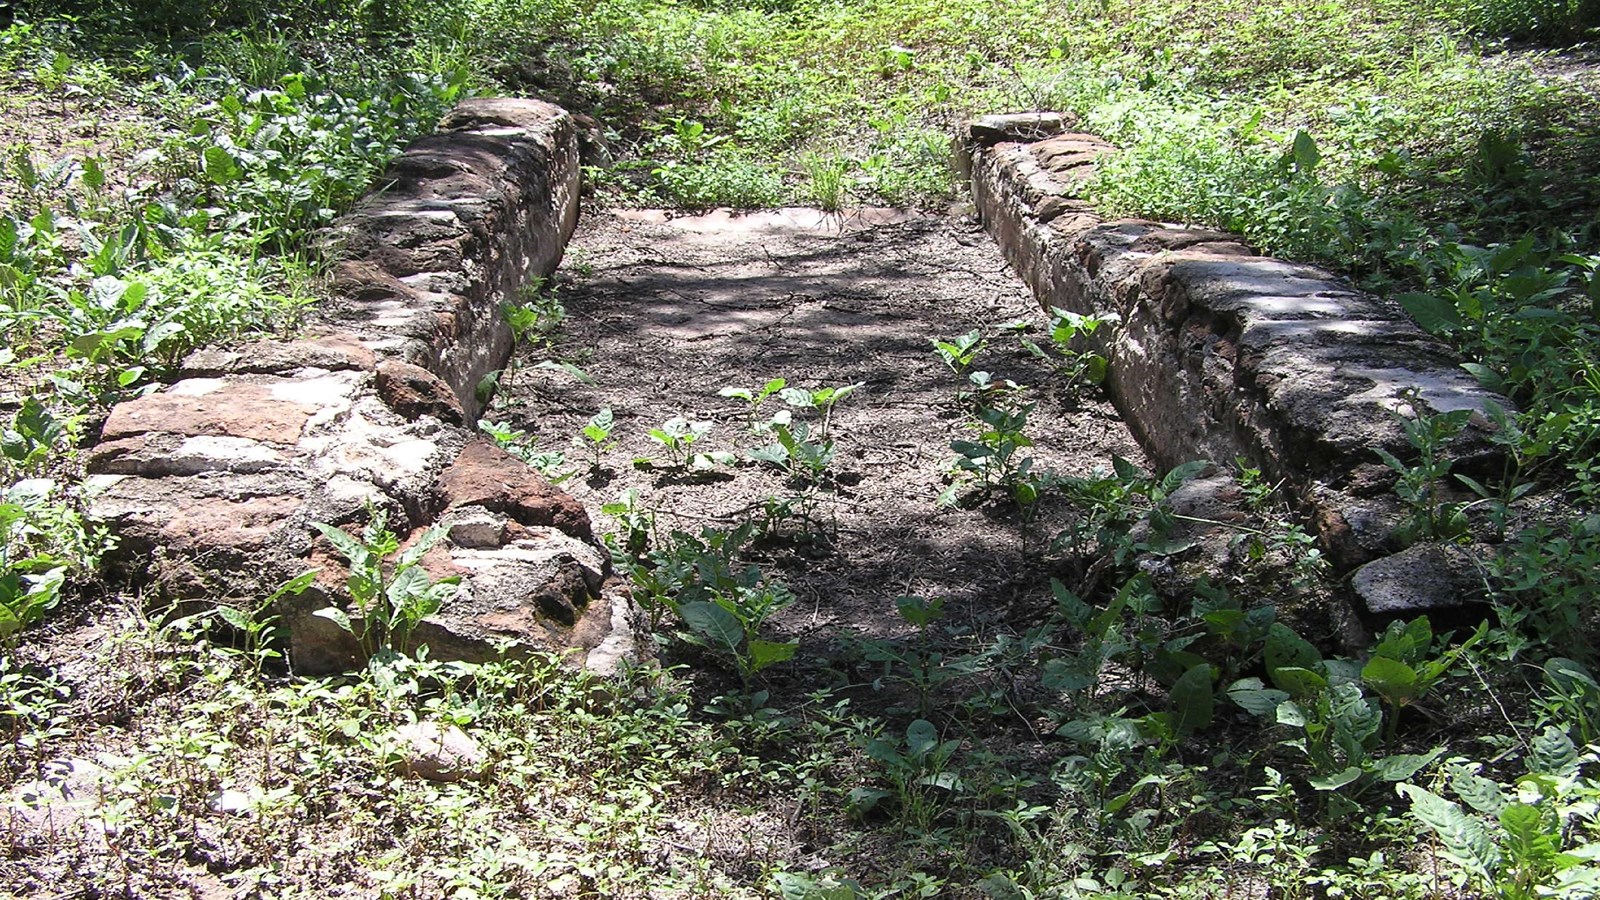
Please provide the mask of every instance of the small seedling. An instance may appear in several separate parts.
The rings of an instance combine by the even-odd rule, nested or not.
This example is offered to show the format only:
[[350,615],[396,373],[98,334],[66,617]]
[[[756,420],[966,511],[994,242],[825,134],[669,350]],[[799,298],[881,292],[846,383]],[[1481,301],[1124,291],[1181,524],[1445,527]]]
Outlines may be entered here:
[[502,449],[526,463],[556,485],[571,477],[572,473],[560,471],[567,461],[563,452],[544,452],[536,450],[536,440],[525,431],[513,428],[509,422],[498,422],[486,419],[479,422],[479,428],[486,434]]
[[437,611],[444,601],[454,594],[461,578],[450,576],[434,581],[421,566],[421,558],[444,538],[448,530],[441,523],[428,530],[413,545],[401,552],[398,538],[387,526],[387,515],[376,509],[359,538],[326,523],[312,523],[346,559],[350,573],[346,583],[351,602],[350,612],[333,606],[315,612],[355,638],[365,659],[371,660],[383,653],[402,653],[410,649],[412,634],[423,619]]
[[777,417],[766,425],[776,439],[776,443],[750,452],[750,459],[773,465],[792,478],[800,478],[816,484],[824,479],[828,466],[835,454],[834,442],[828,440],[813,442],[809,440],[809,427],[803,422],[789,422],[785,416],[781,422]]
[[636,559],[643,556],[650,546],[655,528],[655,511],[641,504],[639,490],[631,488],[621,494],[616,501],[601,505],[602,512],[617,519],[623,528],[620,551],[629,559]]
[[949,445],[958,455],[953,462],[953,469],[973,474],[985,490],[995,487],[1009,488],[1028,475],[1033,465],[1033,457],[1018,455],[1018,451],[1032,446],[1033,442],[1022,432],[1035,405],[1031,403],[1014,407],[982,407],[977,411],[978,421],[970,426],[979,433],[975,441],[955,440]]
[[732,663],[741,680],[742,694],[750,711],[760,708],[768,698],[767,691],[752,691],[752,677],[771,666],[793,658],[798,648],[797,641],[769,641],[758,637],[762,624],[774,613],[792,603],[795,598],[783,585],[769,581],[714,595],[712,599],[680,603],[676,612],[689,630],[683,636],[687,641],[717,653]]
[[545,282],[540,278],[521,289],[517,302],[507,302],[502,305],[502,313],[513,334],[514,343],[526,341],[547,346],[567,316],[564,306],[554,292],[545,290]]
[[[7,644],[21,630],[41,620],[47,612],[57,604],[67,570],[65,566],[57,566],[38,574],[26,574],[9,566],[0,575],[0,646]],[[0,518],[0,525],[8,524],[4,518]],[[4,516],[4,507],[0,507],[0,516]]]
[[[1408,441],[1417,453],[1417,462],[1410,464],[1379,446],[1372,449],[1399,477],[1393,490],[1410,509],[1408,521],[1397,530],[1403,540],[1456,539],[1465,534],[1468,528],[1463,504],[1446,501],[1442,486],[1450,471],[1452,460],[1444,448],[1449,441],[1468,426],[1472,410],[1456,410],[1434,415],[1419,414],[1413,418],[1399,417]],[[1413,409],[1422,409],[1424,402],[1413,393],[1407,398]]]
[[965,402],[973,402],[991,405],[1006,398],[1019,396],[1025,391],[1025,387],[1009,379],[996,379],[991,372],[980,370],[968,372],[968,380],[972,388],[958,392],[958,400]]
[[898,811],[908,825],[920,830],[927,828],[942,805],[964,789],[960,775],[950,767],[960,743],[959,739],[940,740],[937,728],[929,720],[918,718],[907,727],[903,741],[889,736],[879,736],[868,743],[865,749],[868,757],[881,765],[893,790],[862,787],[852,790],[848,798],[850,811],[857,816],[864,816],[885,799],[894,799],[898,805]]
[[[724,451],[696,452],[693,448],[712,428],[710,421],[692,421],[680,416],[668,419],[659,427],[648,431],[647,436],[667,451],[671,468],[679,469],[706,470],[718,465],[732,465],[736,460],[732,453]],[[639,460],[636,464],[648,464],[648,460]]]
[[1369,661],[1361,670],[1362,682],[1379,696],[1388,708],[1386,740],[1392,741],[1396,735],[1402,710],[1423,698],[1450,669],[1461,655],[1487,635],[1488,623],[1484,623],[1466,640],[1449,650],[1430,657],[1434,637],[1428,618],[1423,616],[1408,623],[1398,621],[1391,623]]
[[782,378],[772,378],[758,388],[753,389],[733,387],[727,387],[719,390],[719,396],[741,400],[747,404],[747,411],[753,423],[754,417],[762,404],[769,397],[783,390],[786,386],[786,380]]
[[836,405],[857,390],[865,386],[865,382],[833,387],[823,387],[813,390],[785,386],[778,394],[791,407],[816,411],[821,414],[822,420],[819,441],[828,442],[832,411]]
[[953,373],[960,375],[971,366],[986,345],[980,331],[975,329],[957,337],[946,340],[931,340],[935,353]]
[[794,530],[791,536],[798,540],[809,542],[827,542],[831,530],[816,517],[817,495],[815,491],[809,490],[802,493],[785,496],[768,496],[761,502],[759,523],[762,536],[771,539],[783,539],[786,524],[794,523]]
[[581,431],[582,436],[588,441],[593,454],[591,471],[599,471],[603,451],[615,445],[615,441],[611,438],[615,425],[615,419],[612,410],[608,407],[602,409],[585,424]]
[[1109,370],[1107,358],[1097,352],[1082,348],[1088,338],[1103,326],[1114,324],[1121,320],[1114,314],[1085,316],[1058,308],[1052,308],[1053,324],[1050,337],[1058,358],[1026,337],[1019,337],[1021,344],[1030,355],[1048,364],[1063,381],[1063,386],[1070,394],[1084,385],[1098,385],[1104,382]]
[[919,714],[926,716],[931,712],[935,693],[941,686],[957,677],[971,674],[973,670],[969,659],[947,660],[943,652],[933,649],[930,627],[944,616],[944,598],[926,598],[907,595],[896,599],[896,609],[901,618],[918,630],[913,642],[888,639],[864,640],[862,644],[863,654],[869,661],[884,663],[884,677],[902,681],[917,691]]

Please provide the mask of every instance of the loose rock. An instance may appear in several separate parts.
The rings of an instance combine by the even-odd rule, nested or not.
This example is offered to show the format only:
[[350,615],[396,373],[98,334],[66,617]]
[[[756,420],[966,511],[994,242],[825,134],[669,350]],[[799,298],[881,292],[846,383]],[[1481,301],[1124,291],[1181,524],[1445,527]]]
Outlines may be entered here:
[[488,758],[480,743],[454,725],[442,725],[432,722],[419,722],[402,726],[394,731],[403,768],[409,774],[432,781],[448,783],[482,776],[487,768]]
[[1456,612],[1483,601],[1483,585],[1474,560],[1466,551],[1456,545],[1427,543],[1415,545],[1398,553],[1362,566],[1352,576],[1352,587],[1371,616],[1383,620]]

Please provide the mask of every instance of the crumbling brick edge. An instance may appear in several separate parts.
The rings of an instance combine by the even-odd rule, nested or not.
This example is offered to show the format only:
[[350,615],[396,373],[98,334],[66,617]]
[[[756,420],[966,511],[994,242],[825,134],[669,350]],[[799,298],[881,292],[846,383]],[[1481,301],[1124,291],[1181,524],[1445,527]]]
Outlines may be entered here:
[[344,564],[312,526],[318,521],[357,529],[373,508],[385,510],[393,530],[404,535],[443,521],[451,536],[424,559],[433,576],[461,575],[461,590],[417,635],[435,657],[477,661],[539,650],[575,649],[602,670],[628,654],[626,598],[608,579],[609,559],[581,505],[476,433],[480,380],[506,363],[514,342],[500,305],[555,269],[577,223],[580,181],[578,127],[564,109],[534,100],[481,98],[464,101],[444,117],[438,131],[410,145],[329,235],[335,299],[319,309],[319,324],[301,338],[198,351],[162,389],[112,408],[89,459],[91,514],[119,539],[107,565],[170,600],[208,600],[253,608],[280,583],[312,565],[323,571],[316,587],[276,610],[289,630],[290,664],[303,674],[337,671],[356,663],[357,647],[316,610],[337,601]]
[[[1107,392],[1152,459],[1164,469],[1197,458],[1226,464],[1241,456],[1287,486],[1308,516],[1337,574],[1350,575],[1351,595],[1367,622],[1420,613],[1447,614],[1472,603],[1478,578],[1464,554],[1405,550],[1395,531],[1405,512],[1392,492],[1393,477],[1373,449],[1409,455],[1402,418],[1453,410],[1482,411],[1487,400],[1509,407],[1509,402],[1471,379],[1450,349],[1418,328],[1396,303],[1355,289],[1346,281],[1320,268],[1259,256],[1235,234],[1136,219],[1105,219],[1083,195],[1099,161],[1117,149],[1094,135],[1075,132],[1071,117],[1053,112],[980,117],[963,126],[956,139],[957,166],[969,181],[977,215],[1042,305],[1086,315],[1115,315],[1120,321],[1101,345],[1109,361]],[[1457,472],[1498,472],[1500,462],[1481,415],[1447,448]]]

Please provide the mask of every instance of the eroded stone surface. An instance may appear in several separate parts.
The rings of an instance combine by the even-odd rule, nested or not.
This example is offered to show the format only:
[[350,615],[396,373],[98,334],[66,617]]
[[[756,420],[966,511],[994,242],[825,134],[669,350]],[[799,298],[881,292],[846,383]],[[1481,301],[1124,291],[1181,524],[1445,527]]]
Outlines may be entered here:
[[594,539],[586,509],[570,496],[551,485],[548,480],[519,460],[485,440],[479,439],[467,444],[450,467],[441,474],[439,483],[447,508],[472,506],[506,514],[514,521],[527,526],[552,526],[568,534],[588,540]]
[[[1417,327],[1393,301],[1360,292],[1322,269],[1258,256],[1232,235],[1141,220],[1105,221],[1084,200],[1080,191],[1099,160],[1116,149],[1090,134],[1037,135],[1036,130],[1050,122],[1034,113],[1017,127],[979,119],[959,142],[981,219],[1042,304],[1085,314],[1116,315],[1120,325],[1100,334],[1110,365],[1107,390],[1146,449],[1161,465],[1170,467],[1199,457],[1223,462],[1243,455],[1294,489],[1305,503],[1334,564],[1345,572],[1400,549],[1395,530],[1405,513],[1388,493],[1394,476],[1382,470],[1373,484],[1374,448],[1409,456],[1403,419],[1507,401],[1471,380],[1449,349]],[[1458,470],[1484,469],[1498,465],[1481,417],[1447,448]]]
[[315,410],[308,405],[277,396],[272,390],[273,384],[219,379],[185,379],[163,391],[120,404],[113,408],[103,428],[102,440],[111,441],[151,433],[224,436],[284,444],[294,444]]
[[1367,611],[1377,620],[1406,619],[1419,615],[1453,611],[1483,602],[1484,594],[1482,579],[1474,577],[1476,569],[1472,557],[1461,548],[1453,545],[1428,543],[1415,545],[1400,552],[1364,565],[1352,575],[1352,588],[1363,601]]
[[349,335],[335,333],[293,341],[263,340],[235,348],[207,348],[196,351],[184,360],[182,370],[184,377],[214,377],[232,374],[285,374],[308,369],[362,371],[371,369],[376,361],[373,352]]
[[395,411],[408,418],[430,416],[450,424],[465,424],[465,414],[458,399],[445,382],[425,369],[399,360],[386,360],[376,367],[376,388],[380,397]]

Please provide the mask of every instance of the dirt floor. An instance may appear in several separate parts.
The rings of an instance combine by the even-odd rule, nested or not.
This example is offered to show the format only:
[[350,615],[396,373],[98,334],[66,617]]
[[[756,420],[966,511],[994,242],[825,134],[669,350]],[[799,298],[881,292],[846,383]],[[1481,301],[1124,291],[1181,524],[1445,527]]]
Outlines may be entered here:
[[[964,489],[957,507],[937,503],[952,481],[950,441],[974,438],[972,404],[957,399],[968,380],[952,372],[935,353],[931,342],[982,328],[989,345],[972,367],[1021,384],[1036,406],[1026,429],[1036,467],[1071,476],[1111,467],[1114,453],[1142,464],[1141,450],[1098,389],[1064,392],[1054,372],[1023,349],[1019,333],[1046,345],[1049,319],[1010,271],[993,243],[973,221],[870,209],[829,216],[812,210],[673,218],[651,210],[590,212],[569,248],[554,288],[568,315],[550,347],[525,354],[513,389],[492,414],[536,435],[541,451],[565,449],[576,475],[562,484],[594,513],[630,488],[657,514],[660,532],[731,526],[746,518],[762,519],[766,504],[808,493],[774,467],[750,461],[745,454],[773,440],[750,429],[786,405],[773,395],[753,418],[745,401],[718,396],[723,387],[756,388],[778,376],[799,388],[863,384],[837,406],[830,425],[837,448],[830,479],[814,492],[813,523],[783,523],[784,540],[766,542],[766,553],[800,600],[776,623],[786,637],[801,639],[805,655],[821,653],[845,631],[883,637],[909,628],[894,611],[897,595],[946,598],[947,617],[980,633],[1023,623],[1050,607],[1048,542],[1068,512],[1045,499],[1029,524],[1008,497]],[[696,474],[666,467],[667,454],[646,433],[675,415],[714,423],[695,449],[731,451],[739,462]],[[585,473],[591,455],[574,436],[602,406],[614,410],[616,447],[605,452],[600,470]],[[533,364],[551,358],[574,362],[596,380],[594,387]],[[617,522],[601,515],[600,531],[614,531]],[[1028,322],[1028,333],[997,326]]]

